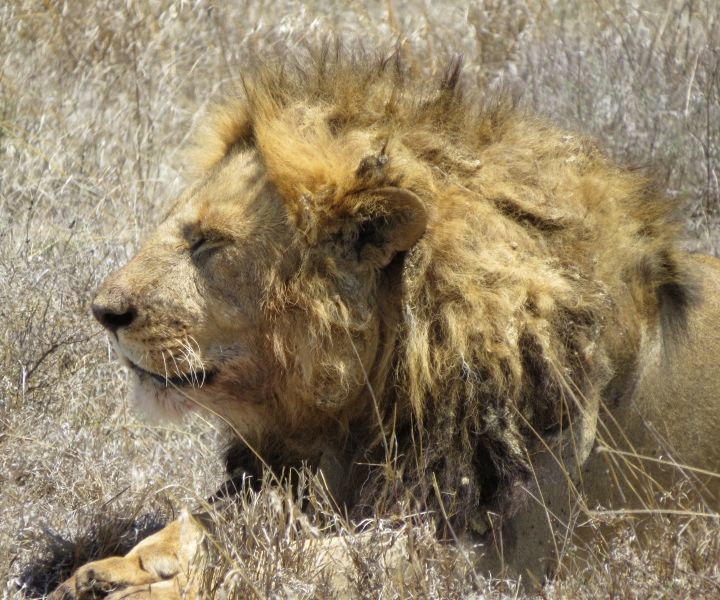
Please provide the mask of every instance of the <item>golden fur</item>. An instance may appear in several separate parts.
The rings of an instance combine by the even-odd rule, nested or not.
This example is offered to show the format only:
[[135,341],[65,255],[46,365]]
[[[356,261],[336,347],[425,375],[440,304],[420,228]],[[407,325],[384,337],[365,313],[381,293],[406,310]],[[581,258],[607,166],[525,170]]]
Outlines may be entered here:
[[644,171],[619,166],[590,139],[521,110],[507,94],[489,101],[462,85],[459,64],[452,64],[441,79],[427,84],[413,77],[397,55],[383,60],[325,50],[301,60],[290,57],[249,69],[235,95],[215,106],[195,139],[194,182],[136,258],[102,286],[92,308],[113,335],[120,355],[138,376],[138,396],[163,413],[177,413],[200,404],[230,422],[235,438],[226,461],[235,481],[259,476],[263,464],[278,472],[306,463],[325,472],[332,492],[359,516],[403,510],[396,499],[410,497],[424,509],[442,508],[455,532],[491,536],[488,514],[510,519],[528,504],[535,456],[573,431],[574,459],[582,464],[592,445],[600,405],[621,395],[635,372],[644,339],[661,325],[668,339],[683,328],[698,286],[692,261],[679,244],[675,208]]
[[[247,79],[237,98],[217,107],[199,140],[198,173],[208,169],[238,145],[261,155],[268,178],[276,185],[295,226],[293,275],[273,285],[264,302],[272,314],[275,358],[288,372],[275,394],[294,405],[329,409],[334,444],[362,409],[363,428],[377,423],[369,409],[371,399],[355,351],[360,352],[389,437],[411,422],[422,424],[416,437],[395,438],[400,454],[413,465],[415,446],[427,435],[420,473],[408,465],[394,463],[412,487],[428,472],[435,472],[443,491],[462,492],[466,508],[454,507],[456,515],[496,500],[494,511],[508,500],[500,493],[530,474],[525,452],[538,433],[549,434],[564,428],[563,411],[572,415],[578,402],[594,403],[607,384],[634,360],[643,326],[661,317],[680,318],[688,295],[686,257],[678,245],[673,206],[644,173],[619,167],[587,137],[571,134],[538,117],[524,114],[506,97],[488,104],[458,85],[458,65],[451,66],[444,80],[427,87],[411,79],[401,64],[390,62],[371,65],[321,55],[314,65],[279,70],[263,69]],[[372,190],[400,187],[417,195],[427,213],[426,233],[384,272],[389,256],[360,260],[348,255],[364,224],[381,218],[390,209],[376,205]],[[366,484],[370,503],[377,499],[377,489]],[[298,418],[317,420],[317,415],[304,409]]]
[[[161,262],[165,239],[197,236],[232,258],[242,256],[242,266],[226,260],[211,274],[227,288],[242,280],[245,297],[236,298],[253,330],[259,325],[271,348],[253,331],[254,348],[243,350],[237,374],[223,364],[213,382],[185,393],[225,415],[261,456],[269,445],[277,455],[267,461],[318,463],[324,452],[341,453],[350,435],[353,452],[366,452],[414,422],[420,437],[395,435],[402,465],[395,465],[412,487],[424,472],[435,472],[442,490],[463,491],[468,508],[505,499],[501,493],[529,472],[525,451],[537,436],[556,433],[566,426],[580,402],[591,403],[633,360],[643,326],[658,319],[662,311],[676,319],[687,296],[684,261],[673,222],[674,208],[643,173],[618,167],[590,140],[517,110],[507,98],[487,104],[459,86],[456,65],[439,85],[425,87],[410,78],[400,63],[374,64],[321,56],[313,66],[262,69],[247,78],[237,97],[216,107],[201,135],[196,161],[199,183],[177,201],[166,222],[134,262],[107,283],[99,294],[128,297],[155,321],[141,329],[141,336],[156,335],[159,346],[142,345],[133,356],[145,356],[142,366],[155,373],[185,374],[187,369],[218,370],[212,344],[233,348],[237,324],[213,323],[199,311],[182,318],[187,306],[169,315],[167,306],[204,303],[211,314],[215,309],[214,288],[197,300],[179,280],[196,278],[189,253],[182,247],[183,270],[175,267],[172,282],[161,279],[147,308],[138,281]],[[378,190],[402,189],[416,195],[427,214],[427,229],[404,255],[384,241],[364,243],[363,235],[381,237],[404,218]],[[254,196],[244,187],[215,206],[208,191],[228,168],[251,174]],[[422,470],[416,473],[414,447],[425,438]],[[376,399],[385,430],[378,429],[370,388]]]

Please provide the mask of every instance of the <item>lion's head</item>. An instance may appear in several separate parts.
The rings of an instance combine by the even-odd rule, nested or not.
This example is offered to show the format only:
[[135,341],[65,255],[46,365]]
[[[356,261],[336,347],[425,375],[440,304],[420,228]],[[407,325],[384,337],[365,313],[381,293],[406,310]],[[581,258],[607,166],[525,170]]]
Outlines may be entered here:
[[[506,96],[490,102],[463,88],[457,63],[440,80],[425,84],[397,60],[375,60],[339,52],[307,57],[300,66],[267,64],[246,75],[235,96],[215,106],[196,139],[196,180],[172,206],[166,219],[134,259],[102,285],[93,304],[94,315],[110,331],[120,357],[136,376],[136,396],[149,411],[172,415],[200,406],[222,415],[240,439],[228,456],[231,468],[252,472],[260,460],[278,470],[304,463],[355,475],[344,497],[361,508],[392,509],[398,484],[433,505],[435,479],[450,519],[461,527],[473,522],[478,510],[511,506],[517,483],[528,476],[528,452],[541,440],[556,437],[627,375],[646,325],[681,314],[688,295],[673,216],[674,208],[641,172],[616,166],[591,140],[524,113]],[[389,460],[394,470],[368,466]]]

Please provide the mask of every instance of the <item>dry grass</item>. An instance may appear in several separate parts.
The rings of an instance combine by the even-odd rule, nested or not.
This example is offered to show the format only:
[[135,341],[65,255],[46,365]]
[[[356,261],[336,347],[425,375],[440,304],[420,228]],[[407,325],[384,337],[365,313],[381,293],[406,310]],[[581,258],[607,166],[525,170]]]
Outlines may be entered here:
[[[122,550],[172,516],[181,504],[196,505],[216,489],[223,477],[216,455],[223,442],[214,425],[195,417],[180,428],[150,426],[125,407],[126,377],[113,360],[104,335],[90,317],[87,305],[98,282],[129,259],[182,184],[182,147],[198,109],[240,75],[246,56],[274,45],[311,44],[331,32],[387,48],[398,38],[418,71],[433,73],[456,51],[465,54],[467,75],[483,86],[518,85],[527,104],[598,137],[621,161],[655,165],[671,195],[686,197],[690,247],[717,253],[720,249],[720,24],[717,0],[559,1],[472,0],[465,9],[451,3],[398,0],[383,2],[260,0],[230,3],[154,1],[79,0],[72,2],[7,0],[0,5],[0,444],[0,577],[4,597],[42,595],[84,559]],[[488,581],[473,573],[458,550],[435,541],[428,519],[412,514],[400,523],[370,523],[360,537],[310,487],[308,502],[321,508],[300,515],[280,489],[247,496],[228,522],[212,574],[217,589],[233,597],[479,597],[513,597],[538,591],[529,581],[522,593],[512,582]],[[670,489],[669,507],[678,513],[653,516],[654,543],[641,550],[636,542],[635,519],[617,518],[597,541],[576,576],[564,578],[538,593],[547,597],[699,597],[719,594],[720,530],[715,516],[694,516],[695,504]],[[326,528],[345,533],[353,560],[341,593],[313,561],[305,543]],[[405,572],[386,568],[382,554],[390,542],[414,560]]]

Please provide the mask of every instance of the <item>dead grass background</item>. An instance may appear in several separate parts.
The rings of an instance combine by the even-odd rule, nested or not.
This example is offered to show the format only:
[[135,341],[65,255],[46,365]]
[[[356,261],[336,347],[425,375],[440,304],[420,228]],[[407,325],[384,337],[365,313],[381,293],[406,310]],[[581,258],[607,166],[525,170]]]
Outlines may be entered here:
[[[0,6],[0,581],[3,598],[43,596],[78,564],[97,555],[123,552],[143,535],[160,527],[183,505],[195,506],[217,488],[224,478],[217,455],[223,441],[215,425],[194,417],[180,427],[151,427],[126,406],[127,381],[87,307],[98,282],[129,259],[162,215],[162,207],[182,186],[182,148],[198,110],[240,75],[247,55],[274,46],[313,43],[330,33],[388,49],[398,40],[419,72],[434,74],[452,53],[464,53],[468,78],[489,90],[501,84],[521,88],[525,104],[600,138],[618,160],[653,165],[672,196],[684,196],[689,248],[720,252],[720,2],[716,0],[474,0],[458,3],[433,0],[339,1],[252,0],[229,2],[154,0],[6,0]],[[346,536],[353,559],[349,585],[338,591],[303,549],[322,526],[342,531],[346,523],[328,513],[321,519],[300,515],[280,490],[247,497],[228,527],[210,577],[220,597],[314,598],[495,597],[614,598],[705,597],[719,595],[720,529],[716,516],[654,515],[657,542],[642,550],[636,543],[633,519],[615,519],[612,539],[599,538],[579,573],[540,590],[529,581],[521,590],[513,582],[487,581],[471,571],[458,552],[434,541],[428,519],[412,514],[401,525],[373,524],[367,537]],[[381,555],[389,538],[415,557],[405,575],[386,568]],[[680,490],[669,490],[665,502],[680,513],[692,507]],[[310,488],[311,500],[322,507],[323,499]]]

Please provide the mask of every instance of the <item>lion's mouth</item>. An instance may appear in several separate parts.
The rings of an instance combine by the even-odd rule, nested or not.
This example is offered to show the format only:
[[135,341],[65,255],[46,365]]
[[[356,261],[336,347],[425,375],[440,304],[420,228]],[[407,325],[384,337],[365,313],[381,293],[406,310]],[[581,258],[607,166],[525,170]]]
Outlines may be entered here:
[[130,366],[139,376],[149,377],[167,387],[184,388],[190,387],[193,388],[198,388],[210,385],[217,374],[217,370],[205,370],[198,372],[178,375],[171,377],[168,375],[163,375],[149,371],[130,361]]

